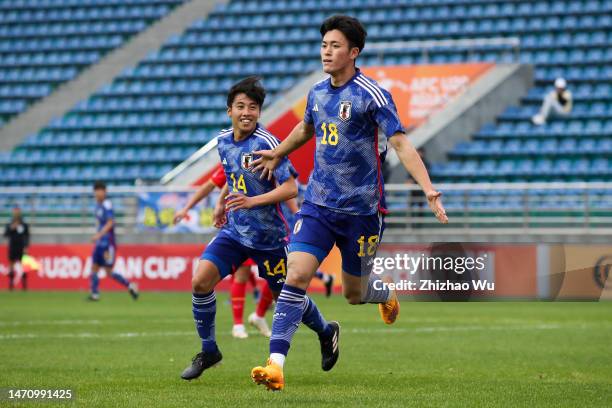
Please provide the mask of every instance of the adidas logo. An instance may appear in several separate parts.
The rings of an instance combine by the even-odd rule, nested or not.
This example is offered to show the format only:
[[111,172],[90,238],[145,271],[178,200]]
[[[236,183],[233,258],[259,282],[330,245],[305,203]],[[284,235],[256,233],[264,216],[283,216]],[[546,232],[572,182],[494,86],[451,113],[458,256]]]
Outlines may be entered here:
[[318,107],[318,103],[317,105],[316,103],[313,109],[313,112],[317,112],[319,111]]
[[222,164],[226,165],[227,163],[226,159],[224,157]]

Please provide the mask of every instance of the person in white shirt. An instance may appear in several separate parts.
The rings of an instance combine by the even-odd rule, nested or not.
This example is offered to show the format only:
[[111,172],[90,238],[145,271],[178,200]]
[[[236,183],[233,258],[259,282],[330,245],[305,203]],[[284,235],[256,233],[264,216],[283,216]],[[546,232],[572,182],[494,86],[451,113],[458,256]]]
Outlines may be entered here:
[[572,94],[567,88],[567,81],[563,78],[557,78],[554,83],[555,89],[550,91],[544,98],[541,108],[538,114],[534,115],[532,118],[532,122],[537,126],[545,124],[551,114],[551,113],[558,116],[565,117],[571,113],[572,107]]

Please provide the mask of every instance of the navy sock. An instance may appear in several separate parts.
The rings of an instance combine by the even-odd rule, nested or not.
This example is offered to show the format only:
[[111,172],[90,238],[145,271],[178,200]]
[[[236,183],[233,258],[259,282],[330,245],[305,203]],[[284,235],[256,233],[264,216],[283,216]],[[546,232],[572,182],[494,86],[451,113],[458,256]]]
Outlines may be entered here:
[[197,331],[202,342],[202,351],[206,353],[215,353],[218,349],[215,339],[215,326],[216,304],[216,299],[214,291],[206,294],[192,294],[193,314]]
[[94,294],[98,294],[99,292],[99,278],[97,274],[98,273],[91,272],[90,279],[90,285],[91,293]]
[[[389,299],[389,294],[390,292],[388,286],[384,285],[380,278],[380,276],[372,273],[369,278],[368,284],[367,291],[363,300],[364,303],[386,303]],[[374,286],[374,281],[380,281],[376,283],[377,290]]]
[[124,277],[120,274],[116,272],[112,272],[111,276],[113,279],[121,284],[126,287],[129,287],[129,281]]
[[315,274],[315,277],[318,279],[323,280],[324,278],[324,273],[319,270],[317,270]]
[[304,310],[305,294],[304,290],[285,284],[277,300],[275,311],[273,316],[272,333],[270,343],[270,353],[278,353],[287,356],[292,338],[297,330],[302,318]]
[[304,305],[304,309],[302,318],[302,322],[307,326],[314,331],[321,337],[329,337],[332,335],[333,331],[321,314],[318,308],[312,299],[305,295]]

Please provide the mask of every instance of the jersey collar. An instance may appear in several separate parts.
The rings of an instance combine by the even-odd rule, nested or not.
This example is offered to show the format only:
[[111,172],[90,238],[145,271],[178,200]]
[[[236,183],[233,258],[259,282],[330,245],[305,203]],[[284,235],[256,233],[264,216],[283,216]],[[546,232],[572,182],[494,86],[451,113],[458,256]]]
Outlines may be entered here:
[[248,136],[241,140],[236,140],[234,136],[235,134],[233,128],[232,131],[231,139],[234,144],[240,144],[250,139],[257,130],[261,128],[261,126],[259,122],[257,122],[256,126],[252,133],[248,135]]
[[360,69],[356,67],[356,71],[354,76],[349,79],[346,83],[339,87],[333,87],[331,84],[331,76],[329,77],[327,81],[327,85],[329,92],[337,93],[340,92],[348,86],[354,81],[356,77],[360,75],[361,73]]

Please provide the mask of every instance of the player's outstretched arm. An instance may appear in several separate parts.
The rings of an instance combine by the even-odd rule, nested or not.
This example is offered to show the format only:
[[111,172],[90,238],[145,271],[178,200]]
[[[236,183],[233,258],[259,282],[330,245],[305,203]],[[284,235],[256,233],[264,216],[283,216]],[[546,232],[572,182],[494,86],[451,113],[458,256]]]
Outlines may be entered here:
[[210,180],[209,180],[201,186],[187,203],[184,208],[177,212],[174,218],[173,222],[175,225],[180,222],[195,205],[210,194],[215,188],[215,184]]
[[274,150],[267,150],[255,151],[254,154],[262,157],[252,162],[252,171],[256,172],[261,170],[260,178],[268,177],[266,179],[271,180],[273,171],[278,165],[283,158],[306,143],[314,134],[314,126],[301,121],[294,128],[287,138],[280,143]]
[[227,196],[227,200],[225,204],[228,210],[247,209],[259,206],[274,204],[288,200],[297,196],[298,190],[295,178],[291,177],[286,181],[267,193],[250,197],[240,193],[231,193]]
[[441,201],[441,193],[435,190],[432,184],[427,171],[418,153],[412,144],[408,139],[404,133],[396,133],[388,140],[394,149],[395,149],[400,160],[406,169],[422,188],[427,198],[430,207],[438,220],[443,223],[448,223],[448,218]]
[[226,203],[225,198],[228,194],[229,188],[228,184],[226,183],[221,190],[213,211],[213,224],[216,228],[220,228],[226,223],[227,219],[225,214],[226,208]]

